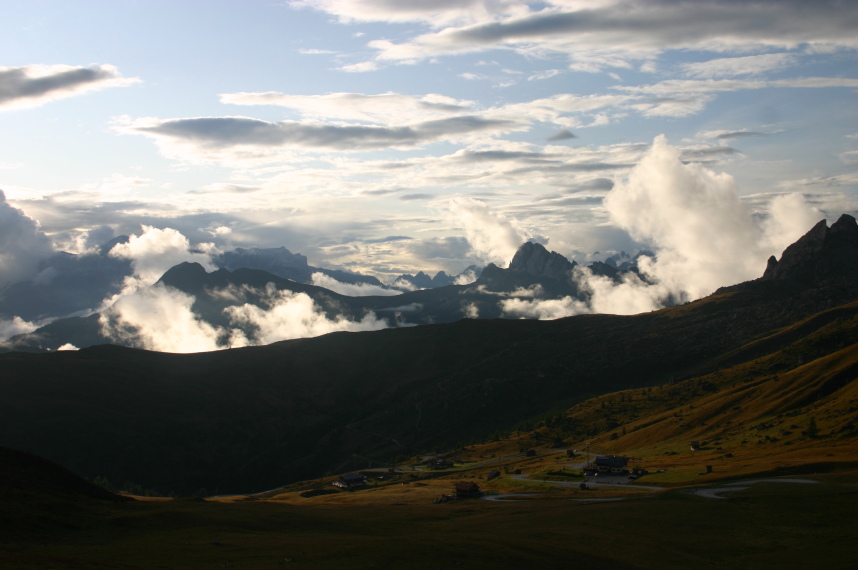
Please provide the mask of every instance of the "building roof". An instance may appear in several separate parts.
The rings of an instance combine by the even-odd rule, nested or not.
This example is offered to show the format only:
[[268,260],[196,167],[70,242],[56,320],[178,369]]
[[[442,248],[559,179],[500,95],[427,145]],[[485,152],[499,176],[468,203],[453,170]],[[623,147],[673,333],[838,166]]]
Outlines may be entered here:
[[608,456],[598,456],[595,460],[595,465],[599,466],[616,467],[626,467],[628,463],[628,459],[626,457]]
[[340,478],[341,480],[349,482],[360,481],[365,481],[366,476],[356,473],[349,473],[351,474],[342,475]]

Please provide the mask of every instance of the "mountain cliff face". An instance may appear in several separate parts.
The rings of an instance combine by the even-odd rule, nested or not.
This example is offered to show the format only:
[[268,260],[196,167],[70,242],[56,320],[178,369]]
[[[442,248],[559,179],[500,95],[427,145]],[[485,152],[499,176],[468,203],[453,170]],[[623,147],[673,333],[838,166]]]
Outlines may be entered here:
[[557,252],[550,252],[540,244],[532,242],[525,242],[517,251],[509,265],[509,271],[524,273],[537,277],[546,277],[558,280],[571,282],[571,272],[578,263],[569,260]]
[[768,281],[788,281],[809,284],[819,284],[858,278],[858,225],[855,218],[844,213],[829,229],[826,220],[820,221],[806,234],[796,242],[785,249],[780,260],[771,257],[762,279]]

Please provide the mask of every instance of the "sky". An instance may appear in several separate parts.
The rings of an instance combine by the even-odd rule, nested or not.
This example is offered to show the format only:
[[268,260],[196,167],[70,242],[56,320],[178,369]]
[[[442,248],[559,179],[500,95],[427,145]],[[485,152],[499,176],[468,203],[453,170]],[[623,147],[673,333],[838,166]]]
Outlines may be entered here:
[[[83,253],[117,235],[132,235],[173,261],[240,247],[281,247],[306,255],[310,264],[374,275],[386,283],[402,273],[460,272],[470,265],[507,264],[520,243],[531,239],[580,263],[595,252],[648,249],[659,255],[646,269],[661,289],[648,297],[679,289],[694,299],[724,285],[762,275],[768,255],[777,254],[819,220],[858,210],[858,1],[570,0],[527,2],[507,0],[0,0],[0,282],[34,276],[40,260],[56,251]],[[605,292],[603,309],[633,311],[648,302],[612,299],[616,289]],[[170,266],[154,262],[152,275]]]

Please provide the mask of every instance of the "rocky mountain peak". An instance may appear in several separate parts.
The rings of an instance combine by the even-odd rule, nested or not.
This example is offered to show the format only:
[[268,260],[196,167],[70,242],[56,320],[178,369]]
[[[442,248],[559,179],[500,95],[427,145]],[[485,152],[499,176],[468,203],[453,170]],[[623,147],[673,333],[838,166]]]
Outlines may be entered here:
[[538,277],[547,277],[562,280],[569,280],[572,269],[578,264],[569,260],[557,252],[550,252],[540,244],[532,242],[525,242],[516,252],[509,266],[510,271],[529,274]]
[[806,283],[819,283],[846,278],[858,278],[858,224],[853,216],[844,214],[829,228],[824,218],[797,241],[785,249],[780,259],[770,258],[762,280],[795,281]]

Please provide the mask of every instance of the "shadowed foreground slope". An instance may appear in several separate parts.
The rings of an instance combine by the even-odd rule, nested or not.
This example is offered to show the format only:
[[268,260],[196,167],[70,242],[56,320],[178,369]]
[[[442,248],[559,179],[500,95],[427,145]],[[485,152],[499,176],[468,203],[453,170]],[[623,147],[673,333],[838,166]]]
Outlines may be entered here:
[[[626,388],[653,386],[714,372],[732,358],[749,359],[780,350],[785,341],[764,341],[782,329],[822,311],[856,299],[853,266],[858,256],[843,256],[843,240],[858,253],[858,239],[852,244],[849,232],[856,220],[845,217],[824,232],[817,228],[797,243],[810,240],[816,249],[797,247],[800,259],[781,258],[782,267],[820,266],[809,281],[786,270],[781,275],[728,288],[695,303],[637,316],[584,315],[550,322],[485,320],[362,333],[340,333],[258,347],[178,356],[103,345],[65,354],[1,354],[0,443],[39,453],[87,477],[104,476],[117,485],[127,480],[166,492],[191,493],[203,488],[209,493],[260,490],[349,468],[352,453],[388,461],[399,454],[477,439],[547,411],[564,409],[585,398]],[[858,331],[847,327],[837,342],[858,342]],[[738,354],[756,340],[759,354]],[[837,262],[820,264],[833,250]],[[836,247],[825,246],[831,234]]]

